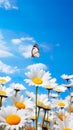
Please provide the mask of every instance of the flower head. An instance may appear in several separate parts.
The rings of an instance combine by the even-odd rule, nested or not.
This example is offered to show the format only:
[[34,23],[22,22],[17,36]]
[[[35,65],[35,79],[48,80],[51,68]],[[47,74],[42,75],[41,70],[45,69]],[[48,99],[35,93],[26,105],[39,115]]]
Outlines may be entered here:
[[0,115],[0,126],[5,126],[5,130],[11,130],[9,129],[13,130],[15,129],[18,130],[20,128],[25,127],[25,125],[27,118],[29,118],[27,114],[26,115],[27,112],[23,110],[18,110],[14,107],[10,106],[6,107],[5,108],[3,107],[1,108]]
[[63,85],[59,85],[55,87],[54,90],[58,93],[65,92],[67,88]]
[[69,114],[68,113],[67,117],[62,120],[59,120],[58,118],[57,122],[59,129],[60,130],[73,130],[73,115]]
[[68,81],[69,79],[73,78],[73,75],[68,75],[64,74],[60,76],[62,77],[60,78],[62,78]]
[[12,89],[10,88],[8,88],[4,86],[2,87],[0,87],[0,96],[10,96],[12,92]]
[[17,83],[14,83],[10,84],[10,86],[11,87],[15,90],[20,90],[18,91],[22,90],[25,90],[26,88],[21,84]]
[[50,78],[50,73],[48,72],[43,71],[45,70],[43,70],[35,69],[31,70],[28,72],[24,74],[30,79],[25,79],[24,81],[30,85],[41,86],[45,86],[48,82],[48,81],[51,77]]
[[10,81],[12,79],[8,76],[4,77],[0,77],[0,84],[5,84],[5,83]]
[[14,106],[18,109],[25,109],[32,110],[34,106],[34,104],[31,100],[31,98],[24,98],[23,95],[21,95],[17,94],[16,96],[12,96],[11,99]]

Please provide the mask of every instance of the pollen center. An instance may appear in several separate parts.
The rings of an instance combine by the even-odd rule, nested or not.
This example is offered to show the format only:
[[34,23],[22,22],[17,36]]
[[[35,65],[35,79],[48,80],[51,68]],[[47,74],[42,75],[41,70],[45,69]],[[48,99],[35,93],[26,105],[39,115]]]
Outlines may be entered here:
[[38,105],[43,106],[44,105],[43,101],[38,101]]
[[65,105],[65,103],[63,102],[59,102],[58,105],[60,107],[64,107]]
[[48,86],[47,89],[53,89],[53,87],[52,86]]
[[32,127],[28,127],[27,130],[34,130],[34,128]]
[[66,117],[65,115],[59,115],[58,118],[63,121]]
[[56,89],[57,92],[61,92],[61,89],[59,88]]
[[47,117],[46,116],[45,121],[50,122],[51,122],[51,119]]
[[0,90],[0,95],[6,95],[6,92],[2,90]]
[[32,79],[33,83],[38,84],[42,84],[43,81],[41,80],[42,79],[37,77]]
[[34,116],[31,116],[32,121],[33,120],[37,119],[36,118],[35,114]]
[[46,105],[42,107],[45,109],[47,109],[51,110],[52,109],[51,106]]
[[6,122],[10,125],[16,125],[20,123],[21,119],[18,115],[14,114],[12,114],[6,117]]
[[65,128],[62,130],[73,130],[70,128]]
[[73,112],[73,106],[71,106],[70,109],[69,109],[72,114]]
[[0,83],[5,83],[7,81],[4,79],[0,79]]
[[18,102],[14,105],[19,109],[25,109],[26,106],[25,105],[23,102]]

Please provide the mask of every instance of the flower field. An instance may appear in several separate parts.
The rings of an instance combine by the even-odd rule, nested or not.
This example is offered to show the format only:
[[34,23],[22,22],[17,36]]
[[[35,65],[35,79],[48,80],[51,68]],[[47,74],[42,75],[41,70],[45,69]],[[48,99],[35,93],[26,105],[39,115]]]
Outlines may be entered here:
[[[33,92],[28,91],[25,86],[19,83],[13,83],[8,87],[6,87],[6,84],[11,80],[10,77],[6,76],[7,77],[0,77],[0,130],[73,130],[73,94],[72,90],[73,84],[73,75],[67,75],[65,74],[61,75],[61,78],[65,81],[64,84],[58,84],[56,78],[53,78],[50,72],[48,70],[47,72],[43,69],[45,68],[40,68],[39,65],[34,67],[29,68],[27,72],[25,73],[26,77],[24,80],[31,88],[31,86],[35,87],[35,92],[31,91]],[[39,91],[42,87],[44,91],[45,89],[46,91],[45,95],[43,92],[39,93]],[[65,94],[64,99],[61,95],[61,93],[64,93],[67,92],[67,94]],[[9,98],[10,104],[9,106],[8,100]],[[23,92],[21,95],[21,91]]]

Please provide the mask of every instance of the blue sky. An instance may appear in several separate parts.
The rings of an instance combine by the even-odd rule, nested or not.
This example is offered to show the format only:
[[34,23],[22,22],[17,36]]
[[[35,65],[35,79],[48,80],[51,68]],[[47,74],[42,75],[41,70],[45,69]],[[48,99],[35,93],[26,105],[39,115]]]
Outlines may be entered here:
[[[2,0],[4,1],[0,1],[0,75],[3,76],[10,76],[12,79],[11,83],[12,82],[19,82],[25,84],[23,81],[25,77],[24,72],[25,74],[26,68],[27,66],[33,64],[37,63],[41,63],[45,64],[48,68],[48,71],[50,71],[53,77],[57,78],[58,83],[60,84],[64,82],[61,78],[60,76],[65,73],[66,74],[73,74],[73,1],[71,0]],[[32,47],[36,42],[39,46],[40,52],[40,57],[38,58],[32,58],[30,55],[30,51]]]

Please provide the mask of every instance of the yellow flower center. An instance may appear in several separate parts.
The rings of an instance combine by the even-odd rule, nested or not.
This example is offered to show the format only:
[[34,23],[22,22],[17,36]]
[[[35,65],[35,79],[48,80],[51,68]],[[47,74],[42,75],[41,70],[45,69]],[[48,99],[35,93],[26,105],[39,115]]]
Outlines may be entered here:
[[14,114],[12,114],[6,117],[6,122],[10,125],[16,125],[20,123],[21,119],[18,115]]
[[58,118],[63,121],[67,116],[65,115],[59,115]]
[[39,84],[37,85],[42,84],[43,80],[42,82],[41,78],[37,77],[32,79],[33,83],[37,84]]
[[51,110],[52,109],[51,106],[46,105],[42,108]]
[[51,119],[46,117],[45,120],[45,121],[50,122],[51,120]]
[[61,92],[61,89],[59,88],[56,89],[57,92]]
[[69,109],[72,114],[73,112],[73,106],[71,106],[70,109]]
[[36,116],[31,116],[31,119],[34,120],[36,119]]
[[65,103],[63,102],[59,102],[58,105],[60,107],[64,107],[65,105]]
[[26,129],[29,130],[34,130],[34,128],[30,126]]
[[0,79],[0,83],[5,83],[7,81],[4,79]]
[[47,89],[53,89],[53,87],[52,86],[48,86]]
[[0,90],[0,95],[6,95],[6,92],[2,90]]
[[25,109],[26,106],[25,105],[23,102],[18,102],[14,105],[19,109]]
[[42,101],[38,101],[38,105],[43,106],[44,104]]
[[70,128],[65,128],[62,130],[73,130]]

